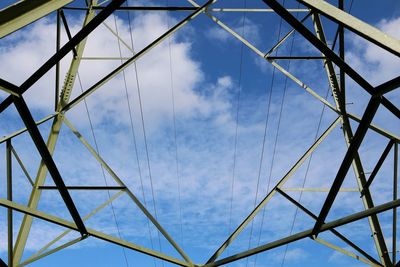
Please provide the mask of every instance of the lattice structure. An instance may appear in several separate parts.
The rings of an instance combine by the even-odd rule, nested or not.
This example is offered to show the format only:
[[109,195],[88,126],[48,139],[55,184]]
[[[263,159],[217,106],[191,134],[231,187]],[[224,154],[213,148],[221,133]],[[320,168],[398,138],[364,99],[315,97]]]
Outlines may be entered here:
[[[397,125],[400,117],[400,110],[387,95],[391,93],[395,100],[400,81],[400,76],[374,87],[345,60],[345,31],[350,32],[387,51],[393,58],[400,57],[400,41],[344,11],[344,0],[338,0],[338,6],[323,0],[299,0],[284,4],[276,0],[264,0],[265,8],[252,8],[253,1],[248,1],[245,8],[226,8],[217,6],[217,0],[210,0],[204,3],[189,0],[183,6],[140,6],[121,0],[99,2],[95,0],[75,4],[73,0],[26,0],[5,8],[0,13],[0,36],[4,37],[45,16],[57,14],[57,51],[49,59],[19,86],[1,78],[0,89],[8,94],[0,104],[0,112],[4,113],[13,106],[26,127],[1,139],[6,151],[7,187],[7,198],[0,199],[0,205],[7,211],[8,257],[2,260],[1,266],[24,266],[87,239],[100,239],[179,266],[219,266],[234,262],[304,239],[310,239],[368,265],[400,266],[396,253],[397,208],[400,204],[397,193],[398,159],[398,147],[400,137],[371,122],[380,107],[396,118]],[[317,135],[315,141],[261,199],[257,199],[254,208],[235,229],[230,229],[230,234],[206,262],[194,262],[158,221],[155,206],[153,211],[143,202],[100,154],[96,144],[92,145],[67,117],[69,112],[102,87],[157,46],[168,41],[173,34],[200,17],[210,20],[263,60],[271,64],[274,69],[299,86],[336,115],[334,119],[321,135]],[[78,73],[81,61],[90,59],[83,56],[87,37],[105,22],[109,16],[120,11],[126,12],[145,11],[153,12],[170,11],[188,15],[171,27],[164,33],[128,58],[119,57],[121,64],[73,98],[72,90],[80,78]],[[331,181],[319,213],[314,213],[289,194],[290,189],[285,184],[335,128],[341,126],[347,150]],[[121,196],[126,194],[177,253],[169,255],[156,249],[142,246],[88,227],[86,221]],[[229,256],[222,257],[230,245],[246,227],[253,227],[252,222],[274,196],[280,196],[314,220],[307,230],[291,234],[283,238],[268,242]],[[66,185],[62,174],[53,157],[61,128],[64,124],[101,165],[103,169],[113,180],[112,185]],[[264,53],[235,29],[227,25],[218,15],[224,13],[239,14],[257,12],[267,16],[278,15],[283,23],[287,23],[292,29]],[[55,99],[55,112],[38,121],[33,120],[32,112],[24,99],[24,94],[53,68],[56,74]],[[323,63],[333,100],[333,104],[280,64],[283,60],[311,60]],[[22,259],[34,218],[46,221],[64,227],[66,231],[28,258]],[[378,175],[380,169],[392,151],[394,156],[393,167],[393,179],[386,178],[390,183],[392,200],[375,206],[370,187]],[[387,140],[387,145],[370,173],[364,170],[359,151],[367,132],[374,132]],[[338,227],[349,224],[367,217],[371,232],[371,244],[375,247],[378,257],[372,255],[339,231]],[[32,178],[13,146],[13,139],[28,134],[33,142],[41,159],[36,176]],[[340,191],[358,192],[365,209],[331,221],[327,219]],[[109,199],[84,216],[71,196],[72,190],[107,190]],[[37,209],[43,190],[58,191],[73,220],[69,221]],[[367,92],[370,99],[360,117],[347,111],[346,94],[346,77]],[[279,56],[273,53],[294,34],[301,36],[320,55],[308,56]],[[13,201],[13,192],[19,188],[12,180],[13,159],[26,175],[32,187],[28,203],[23,204]],[[84,25],[75,35],[70,32],[65,11],[85,11]],[[392,235],[389,243],[385,238],[378,213],[391,211],[390,228]],[[73,56],[60,88],[60,61],[69,54]],[[324,232],[329,232],[345,243],[346,249],[326,241],[319,235]],[[358,187],[354,189],[342,188],[343,183],[352,167]],[[329,30],[335,33],[334,44],[328,44],[323,25],[324,20],[331,22]],[[53,122],[47,140],[39,130],[39,125],[49,121]],[[16,212],[24,214],[21,225],[13,230],[13,216]],[[81,236],[60,245],[64,236],[73,230]],[[108,28],[122,45],[133,52],[133,48],[112,29]],[[61,26],[69,39],[64,45],[60,45]],[[306,188],[291,189],[299,191],[324,191],[324,188]],[[48,172],[55,186],[45,185]],[[299,8],[286,8],[290,5],[299,4]],[[219,226],[223,232],[228,227]]]

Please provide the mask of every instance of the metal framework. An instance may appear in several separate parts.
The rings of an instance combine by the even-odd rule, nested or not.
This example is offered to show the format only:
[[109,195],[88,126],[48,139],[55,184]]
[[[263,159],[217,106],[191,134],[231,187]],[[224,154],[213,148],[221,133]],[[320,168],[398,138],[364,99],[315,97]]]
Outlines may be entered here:
[[[0,139],[6,148],[6,163],[7,199],[0,199],[0,206],[7,209],[8,241],[8,263],[0,259],[0,266],[24,266],[88,238],[97,238],[181,266],[219,266],[303,239],[307,238],[369,265],[376,266],[399,266],[396,256],[396,244],[397,208],[400,204],[397,193],[398,159],[398,145],[400,137],[372,123],[378,108],[382,106],[399,119],[400,110],[384,96],[389,92],[397,90],[400,85],[400,76],[375,87],[347,63],[345,57],[345,31],[350,31],[391,53],[395,57],[400,57],[400,41],[384,33],[344,11],[344,0],[338,0],[338,8],[323,0],[297,0],[302,8],[288,9],[276,0],[263,0],[266,8],[217,8],[212,6],[217,0],[210,0],[201,6],[193,0],[186,1],[191,5],[167,7],[123,6],[124,0],[105,1],[105,5],[95,0],[80,8],[68,6],[73,0],[52,0],[35,1],[21,1],[0,11],[0,37],[3,37],[52,12],[57,12],[58,35],[57,51],[19,87],[0,78],[0,89],[10,95],[0,103],[0,113],[14,105],[26,128]],[[198,16],[205,16],[234,37],[259,56],[335,113],[337,117],[269,192],[263,198],[206,262],[194,263],[145,206],[67,118],[66,114],[71,109],[166,39]],[[82,60],[97,60],[83,57],[87,37],[116,10],[138,10],[188,12],[187,16],[130,58],[108,58],[121,60],[121,64],[78,96],[71,100],[71,93]],[[129,197],[179,254],[183,260],[89,228],[85,225],[85,221],[124,194]],[[315,221],[309,229],[224,258],[220,256],[275,195],[280,195]],[[118,186],[67,186],[52,157],[62,125],[66,125],[76,137],[114,180]],[[342,128],[344,139],[348,148],[330,188],[284,188],[285,184],[314,151],[339,124]],[[215,16],[213,12],[245,12],[274,13],[278,15],[291,26],[292,30],[267,52],[263,52]],[[333,105],[279,64],[277,60],[316,60],[323,61],[335,105]],[[55,113],[35,122],[24,99],[24,93],[56,66]],[[65,232],[23,262],[22,258],[34,217],[66,228]],[[370,188],[380,169],[392,150],[394,155],[393,186],[393,201],[375,206]],[[375,258],[338,231],[337,227],[354,222],[367,217],[379,259]],[[373,131],[388,139],[387,145],[371,173],[367,177],[358,151],[368,130]],[[366,210],[332,221],[325,221],[340,191],[358,192]],[[80,214],[70,194],[70,190],[111,190],[116,193],[107,201],[85,216]],[[31,176],[13,147],[12,139],[26,132],[29,134],[41,158],[41,162],[35,177]],[[302,35],[310,44],[320,51],[321,55],[305,57],[297,56],[272,56],[273,52],[294,32]],[[42,190],[58,190],[74,221],[68,221],[37,210]],[[346,76],[350,78],[370,95],[370,100],[361,118],[346,111]],[[28,202],[25,206],[13,201],[12,170],[13,156],[33,187]],[[320,191],[328,193],[320,212],[316,215],[289,195],[287,191]],[[86,15],[82,29],[72,37],[63,10],[86,10]],[[392,252],[388,251],[378,214],[388,210],[393,210]],[[321,19],[322,16],[338,25],[337,31],[339,48],[337,52],[328,45]],[[357,252],[354,253],[323,240],[318,234],[328,230]],[[70,52],[73,56],[62,87],[58,88],[60,71],[59,62]],[[351,166],[357,179],[358,188],[342,188],[343,182]],[[13,212],[21,212],[24,216],[17,237],[13,236]],[[51,247],[71,231],[78,231],[81,237],[53,248]],[[37,126],[49,120],[53,123],[46,143]],[[63,23],[69,41],[60,48],[60,28]],[[56,186],[44,186],[48,171]],[[303,20],[296,19],[292,12],[301,12],[306,15]],[[303,22],[311,19],[314,29],[310,30]],[[119,39],[118,33],[112,33]],[[133,51],[125,42],[126,47]]]

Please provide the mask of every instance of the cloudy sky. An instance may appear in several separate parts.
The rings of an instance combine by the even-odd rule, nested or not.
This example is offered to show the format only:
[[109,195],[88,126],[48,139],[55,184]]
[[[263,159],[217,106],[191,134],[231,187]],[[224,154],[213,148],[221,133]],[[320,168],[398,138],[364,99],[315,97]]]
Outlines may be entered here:
[[[262,58],[206,16],[200,15],[67,112],[66,117],[191,258],[195,263],[204,263],[312,144],[336,118],[336,114]],[[92,33],[88,39],[71,98],[76,97],[118,66],[189,14],[184,12],[118,12]],[[18,85],[24,81],[55,52],[56,17],[52,14],[0,40],[0,77]],[[89,227],[175,257],[180,257],[125,193],[85,222]],[[312,227],[314,221],[277,194],[220,257],[228,256]],[[31,266],[71,266],[170,266],[159,260],[88,237],[78,244],[36,262]],[[54,158],[66,185],[117,185],[113,178],[90,153],[67,126],[63,125],[58,140]],[[307,239],[236,262],[231,266],[321,266],[358,266],[362,263],[311,240]],[[347,149],[339,124],[304,164],[293,175],[283,188],[329,188]],[[272,13],[258,12],[247,13],[214,11],[213,15],[265,53],[291,28]],[[398,76],[400,68],[399,59],[347,31],[346,36],[346,60],[374,86]],[[384,0],[367,7],[361,0],[354,0],[350,13],[399,39],[400,5],[397,1]],[[314,60],[289,62],[281,59],[279,64],[329,102],[334,104],[322,62]],[[35,119],[39,120],[54,112],[54,68],[24,94]],[[25,260],[65,230],[41,220],[34,220],[23,259]],[[392,200],[393,150],[383,165],[371,188],[376,205]],[[366,172],[370,173],[389,140],[369,130],[359,152]],[[337,229],[374,257],[378,258],[366,219]],[[25,133],[13,139],[13,144],[31,177],[35,178],[40,158],[29,135]],[[113,191],[73,191],[71,195],[81,215],[85,216],[117,192]],[[329,221],[364,209],[358,192],[340,192],[328,217]],[[321,56],[300,35],[294,34],[276,51],[278,56]],[[39,210],[70,220],[70,216],[57,191],[43,191],[39,205]],[[347,107],[354,115],[361,116],[370,96],[363,90],[348,78],[347,83]],[[14,160],[14,200],[26,206],[32,188]],[[315,213],[319,212],[328,192],[286,192]],[[24,126],[12,105],[0,115],[0,135],[5,136]],[[399,137],[400,125],[396,117],[381,107],[372,122]],[[6,209],[0,208],[0,258],[7,259]],[[214,7],[243,7],[266,8],[262,1],[219,0]],[[71,33],[77,33],[82,26],[84,12],[65,10]],[[379,215],[390,252],[392,244],[391,211]],[[328,42],[332,44],[336,28],[335,24],[323,19]],[[329,233],[322,233],[320,237],[340,247],[353,250]],[[152,1],[146,5],[190,5],[189,1]],[[358,188],[351,169],[342,187],[352,189]],[[61,81],[63,81],[72,57],[68,55],[61,61]],[[400,107],[400,94],[393,91],[386,97]],[[39,126],[43,137],[47,138],[51,125],[50,121]],[[6,198],[6,179],[0,179],[0,198]],[[15,236],[23,215],[15,213]],[[77,237],[77,233],[69,233],[58,245]],[[5,174],[5,161],[3,156],[0,172]],[[146,1],[132,1],[130,5],[140,5]],[[45,185],[54,185],[49,175]],[[83,6],[83,1],[76,1],[73,6]],[[63,29],[62,42],[66,43],[67,38]],[[311,19],[304,23],[312,30]],[[0,91],[0,100],[8,95]],[[307,13],[299,12],[297,16],[301,18]],[[119,41],[111,31],[119,33]],[[298,6],[289,0],[290,7]],[[4,143],[0,152],[5,155]]]

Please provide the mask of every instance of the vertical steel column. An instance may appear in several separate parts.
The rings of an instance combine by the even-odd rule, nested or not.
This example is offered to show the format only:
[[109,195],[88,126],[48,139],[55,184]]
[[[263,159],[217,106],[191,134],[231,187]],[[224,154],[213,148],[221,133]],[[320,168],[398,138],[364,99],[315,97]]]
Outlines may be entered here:
[[[343,24],[339,24],[338,26],[339,36],[339,55],[342,60],[345,61],[345,52],[344,33],[344,29]],[[343,69],[341,67],[339,72],[340,76],[340,88],[341,90],[343,103],[347,103],[344,101],[346,100],[345,95],[345,73]],[[339,0],[338,5],[339,9],[343,10],[344,12],[344,0]]]
[[[59,93],[59,87],[60,69],[60,62],[58,62],[57,61],[55,73],[56,71],[55,78],[55,111],[57,110]],[[57,22],[56,39],[56,52],[59,52],[60,48],[60,29],[61,31],[60,22],[60,10],[57,10],[57,15],[56,13],[57,19],[56,24]]]
[[[397,182],[398,176],[397,178],[398,172],[398,145],[397,141],[394,145],[394,167],[393,188],[393,199],[396,200],[397,198],[397,192],[398,180]],[[392,260],[394,265],[396,262],[396,253],[397,245],[396,247],[397,233],[397,228],[396,230],[397,224],[397,208],[393,208],[393,226],[392,249]]]
[[[7,183],[7,200],[12,201],[12,155],[11,157],[12,150],[11,143],[11,139],[9,139],[6,143],[6,161]],[[11,267],[13,266],[13,220],[12,209],[8,208],[7,214],[8,222],[8,266]]]

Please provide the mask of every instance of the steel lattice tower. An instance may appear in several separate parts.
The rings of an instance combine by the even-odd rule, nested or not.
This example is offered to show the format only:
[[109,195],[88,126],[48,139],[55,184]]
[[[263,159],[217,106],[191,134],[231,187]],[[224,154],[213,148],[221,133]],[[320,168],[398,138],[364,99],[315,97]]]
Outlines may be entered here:
[[[397,191],[399,137],[372,122],[379,108],[385,109],[399,120],[400,110],[386,94],[398,92],[400,76],[375,86],[353,68],[345,57],[345,30],[389,52],[393,58],[400,57],[400,41],[388,35],[345,11],[344,0],[338,0],[336,5],[324,0],[292,0],[299,8],[288,8],[278,0],[263,0],[265,8],[252,8],[253,1],[248,1],[246,8],[227,8],[216,6],[217,0],[210,0],[200,4],[196,1],[189,0],[183,6],[148,6],[128,5],[124,0],[102,1],[95,0],[79,3],[80,7],[72,6],[75,0],[24,0],[9,6],[0,11],[0,38],[5,37],[44,17],[56,14],[57,22],[57,51],[40,67],[34,71],[20,86],[0,78],[0,89],[8,94],[0,103],[0,112],[4,113],[13,106],[26,127],[0,139],[5,147],[7,175],[1,177],[7,181],[7,198],[0,199],[0,206],[7,210],[8,262],[3,259],[0,266],[24,266],[88,238],[100,239],[179,266],[220,266],[230,263],[307,238],[352,257],[367,265],[400,266],[400,262],[396,258],[396,246],[397,208],[400,204]],[[243,221],[239,224],[206,262],[195,263],[157,220],[157,215],[151,212],[99,154],[97,149],[89,143],[66,116],[73,108],[141,58],[154,48],[165,42],[176,32],[199,17],[204,17],[231,35],[247,49],[273,66],[273,68],[335,113],[336,117],[329,126],[315,141],[256,205]],[[78,74],[88,36],[103,24],[109,16],[122,10],[131,12],[140,11],[156,12],[165,11],[189,14],[132,56],[121,60],[121,64],[75,97],[71,97],[74,86],[78,81]],[[284,185],[311,155],[330,133],[337,127],[341,127],[347,150],[337,170],[319,213],[314,213],[287,193]],[[121,195],[127,195],[182,258],[178,258],[90,228],[85,221],[110,204]],[[228,247],[275,195],[282,197],[314,220],[308,229],[252,248],[230,256],[222,257]],[[62,173],[53,158],[60,130],[63,125],[69,128],[118,186],[70,186],[65,183]],[[258,12],[266,16],[277,15],[292,28],[265,53],[216,15],[225,12],[235,14]],[[34,218],[44,220],[80,234],[78,238],[51,248],[52,244],[62,239],[62,235],[26,260],[22,259]],[[55,100],[55,112],[36,122],[24,98],[24,94],[47,73],[54,68],[56,73]],[[280,64],[280,60],[315,60],[323,64],[331,94],[334,100],[332,104]],[[347,175],[353,170],[358,187],[356,191],[365,209],[332,221],[326,220],[335,202]],[[375,258],[336,229],[341,226],[364,219],[368,219],[374,246],[380,258]],[[72,190],[116,190],[116,194],[84,217],[71,196]],[[371,172],[365,171],[359,151],[367,132],[374,132],[387,140],[387,144]],[[393,162],[393,178],[391,182],[392,201],[374,206],[374,196],[370,189],[382,165],[388,161]],[[13,146],[13,139],[21,135],[29,135],[41,160],[36,176],[32,179]],[[41,211],[38,208],[42,190],[53,190],[60,194],[73,220],[69,221]],[[320,54],[313,56],[278,56],[274,53],[293,33],[301,36]],[[347,111],[346,94],[346,76],[370,96],[361,117]],[[29,201],[23,205],[13,201],[13,192],[19,188],[12,180],[13,159],[16,160],[32,184]],[[74,35],[70,32],[65,14],[67,10],[83,11],[85,16],[82,28]],[[378,214],[387,211],[392,211],[390,252]],[[330,243],[319,236],[324,232],[330,232],[345,243],[354,252]],[[63,83],[60,78],[61,74],[60,61],[68,55],[73,55]],[[39,130],[40,124],[52,121],[50,133],[46,138]],[[13,217],[15,213],[23,213],[22,223],[17,229],[13,229]],[[334,31],[336,48],[327,42],[326,31]],[[65,29],[68,39],[64,45],[60,45],[61,26]],[[48,172],[56,186],[45,186]],[[336,26],[324,29],[324,20]],[[394,160],[387,157],[393,150]],[[298,189],[307,192],[307,187]],[[117,39],[123,40],[114,32]]]

